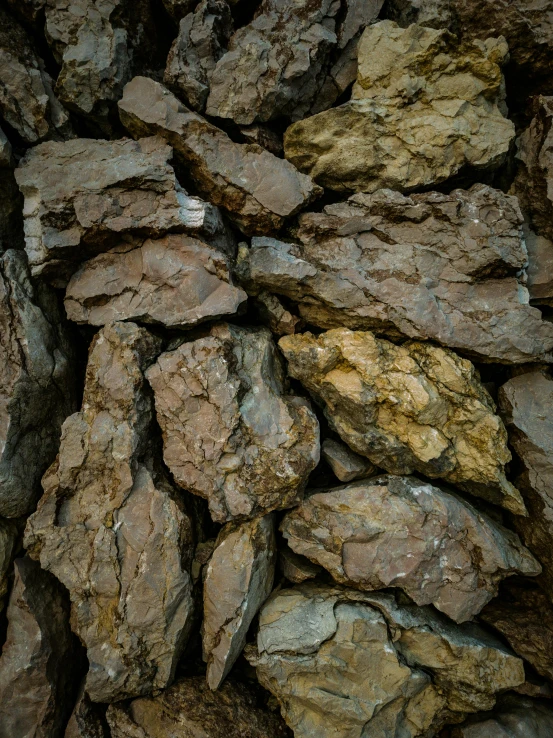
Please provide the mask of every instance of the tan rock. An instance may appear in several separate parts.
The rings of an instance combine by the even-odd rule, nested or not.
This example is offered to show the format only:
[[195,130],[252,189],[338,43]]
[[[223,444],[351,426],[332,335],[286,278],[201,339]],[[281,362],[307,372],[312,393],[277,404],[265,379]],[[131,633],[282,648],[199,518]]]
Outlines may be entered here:
[[351,451],[348,446],[328,437],[323,443],[321,448],[322,456],[328,464],[337,478],[343,482],[347,482],[371,476],[376,472],[376,467],[365,458]]
[[377,466],[395,474],[411,474],[414,470],[433,478],[442,478],[474,494],[504,507],[519,515],[526,512],[520,494],[506,478],[504,466],[511,458],[507,446],[507,435],[501,419],[495,415],[493,401],[481,384],[473,365],[450,351],[427,343],[410,342],[397,346],[368,332],[334,329],[318,336],[309,333],[283,337],[278,344],[288,361],[288,372],[303,384],[322,406],[331,426],[355,452],[367,457]]
[[250,329],[221,324],[211,329],[209,336],[183,344],[175,350],[162,354],[146,375],[154,391],[157,415],[164,437],[164,459],[176,482],[185,489],[208,500],[212,518],[218,522],[255,517],[266,512],[291,506],[301,499],[307,478],[319,461],[319,429],[317,420],[306,400],[285,394],[281,364],[269,332],[265,329]]
[[170,484],[155,469],[149,458],[152,448],[152,400],[142,373],[160,349],[160,341],[133,323],[114,323],[103,328],[94,339],[89,356],[82,410],[68,418],[63,427],[59,458],[43,478],[44,494],[35,513],[27,521],[25,548],[68,589],[72,603],[72,625],[87,649],[89,667],[85,688],[93,701],[108,702],[147,693],[165,687],[171,681],[192,620],[193,601],[189,571],[193,549],[193,530],[191,521]]
[[285,157],[324,187],[340,191],[374,191],[383,187],[407,191],[441,182],[466,167],[489,168],[502,164],[514,136],[514,125],[502,115],[503,80],[500,66],[506,59],[508,48],[504,38],[460,44],[448,30],[435,30],[414,25],[402,30],[394,21],[382,21],[366,28],[360,41],[358,76],[350,102],[293,124],[285,134]]
[[283,574],[286,579],[293,583],[300,583],[314,578],[318,575],[323,572],[322,568],[314,564],[308,559],[295,553],[287,546],[279,551],[279,564]]

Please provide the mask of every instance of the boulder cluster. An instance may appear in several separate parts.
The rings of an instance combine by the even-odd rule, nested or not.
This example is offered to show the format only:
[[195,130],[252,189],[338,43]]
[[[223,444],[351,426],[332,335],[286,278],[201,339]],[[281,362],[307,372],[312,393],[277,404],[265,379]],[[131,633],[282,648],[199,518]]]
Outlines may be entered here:
[[553,6],[545,0],[1,0],[0,16],[0,738],[551,738],[553,732]]

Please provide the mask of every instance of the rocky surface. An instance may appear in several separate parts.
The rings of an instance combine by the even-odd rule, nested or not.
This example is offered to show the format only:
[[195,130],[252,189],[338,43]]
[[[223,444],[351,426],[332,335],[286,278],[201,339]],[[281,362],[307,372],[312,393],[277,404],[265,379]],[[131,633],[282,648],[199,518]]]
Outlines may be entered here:
[[348,446],[328,437],[323,443],[321,448],[322,456],[328,464],[337,478],[343,482],[347,482],[371,476],[376,472],[376,467],[365,458],[351,451]]
[[78,698],[67,725],[63,738],[111,738],[105,715],[105,706],[92,702],[82,687]]
[[16,525],[12,521],[0,519],[0,611],[4,606],[9,587],[9,581],[8,577],[11,572],[11,564],[17,549],[17,543],[18,533]]
[[489,38],[484,42],[468,42],[462,45],[448,30],[434,30],[415,25],[402,29],[392,21],[381,21],[365,29],[359,45],[358,74],[351,101],[293,124],[285,134],[285,157],[324,187],[340,191],[374,191],[385,186],[405,192],[430,186],[443,181],[467,167],[485,168],[496,167],[504,161],[514,136],[514,125],[502,114],[503,81],[501,67],[507,56],[508,48],[504,39]]
[[235,314],[246,302],[247,296],[241,289],[233,285],[228,257],[220,251],[198,239],[178,234],[171,234],[159,239],[148,239],[135,249],[123,250],[118,248],[85,262],[72,277],[66,291],[65,306],[69,319],[79,323],[103,325],[114,320],[134,320],[177,328],[188,328],[210,319]]
[[553,732],[553,710],[548,702],[530,700],[526,698],[507,695],[494,711],[469,719],[467,723],[452,730],[449,738],[548,738]]
[[527,286],[532,304],[553,306],[553,241],[545,237],[537,235],[528,229],[524,235],[528,253],[528,277]]
[[240,270],[245,287],[253,294],[261,288],[298,302],[300,313],[307,323],[325,328],[345,326],[382,332],[393,338],[430,339],[484,361],[519,363],[540,359],[553,360],[553,326],[544,320],[539,310],[530,306],[524,271],[528,257],[521,227],[522,218],[516,199],[484,185],[476,185],[470,190],[454,190],[449,196],[435,192],[407,196],[388,190],[355,195],[346,201],[326,206],[322,212],[302,213],[290,234],[292,243],[265,237],[252,239],[251,249],[240,249]]
[[64,725],[68,717],[68,707],[75,692],[75,678],[78,684],[80,666],[75,638],[69,628],[69,605],[66,594],[53,576],[42,570],[37,563],[27,557],[16,560],[14,582],[7,611],[8,629],[0,660],[0,735],[27,738],[42,736],[50,738],[62,738]]
[[270,334],[266,329],[249,329],[223,324],[214,327],[206,337],[182,344],[175,350],[162,354],[146,375],[154,391],[157,416],[164,438],[164,459],[176,482],[185,489],[208,499],[211,516],[218,522],[248,518],[273,510],[291,506],[301,499],[307,478],[319,461],[319,430],[317,420],[306,399],[285,394],[282,367]]
[[44,493],[37,511],[28,519],[24,546],[45,570],[52,572],[68,590],[72,601],[72,625],[87,649],[89,666],[85,689],[93,701],[108,702],[147,693],[165,686],[171,681],[192,620],[193,603],[189,571],[193,544],[192,522],[172,488],[149,460],[152,451],[151,422],[153,413],[152,400],[142,372],[160,350],[160,341],[133,323],[114,323],[99,331],[90,350],[82,410],[68,418],[63,427],[59,457],[44,477]]
[[317,577],[324,570],[306,558],[293,552],[289,547],[283,547],[279,553],[279,562],[280,568],[284,577],[293,583],[301,583],[307,580]]
[[247,235],[271,233],[279,229],[286,218],[293,216],[322,192],[308,176],[300,173],[292,164],[276,157],[255,144],[236,144],[227,134],[184,106],[177,98],[159,83],[145,77],[136,77],[125,87],[123,98],[118,102],[121,121],[134,137],[159,133],[173,146],[176,155],[188,169],[201,194],[214,204],[222,207]]
[[217,689],[225,678],[245,646],[247,633],[255,615],[272,591],[276,556],[275,526],[273,516],[269,515],[243,523],[228,523],[219,535],[211,558],[207,567],[204,583],[204,602],[203,645],[204,659],[207,663],[207,683],[211,689]]
[[331,330],[318,336],[309,333],[283,337],[278,344],[287,359],[289,374],[298,379],[321,405],[331,426],[352,449],[387,471],[396,474],[409,474],[416,471],[429,477],[445,479],[474,494],[502,506],[518,515],[524,514],[524,505],[519,492],[506,478],[504,466],[510,459],[505,428],[488,393],[483,387],[472,364],[450,351],[427,343],[411,342],[397,346],[368,332],[354,332],[344,328]]
[[336,737],[401,735],[410,738],[427,737],[447,719],[462,719],[464,714],[493,707],[496,693],[524,682],[523,663],[501,644],[473,625],[455,626],[430,610],[411,606],[399,607],[390,595],[372,595],[322,586],[306,584],[275,593],[261,610],[256,645],[247,651],[247,657],[256,668],[259,681],[278,698],[285,719],[297,738],[326,738],[331,730]]

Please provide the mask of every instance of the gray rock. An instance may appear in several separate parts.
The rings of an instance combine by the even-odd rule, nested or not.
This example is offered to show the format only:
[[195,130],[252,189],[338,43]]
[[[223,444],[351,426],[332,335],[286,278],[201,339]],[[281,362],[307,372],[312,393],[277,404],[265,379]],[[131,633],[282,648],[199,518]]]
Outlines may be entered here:
[[553,241],[542,236],[538,236],[529,229],[525,229],[525,238],[528,254],[528,266],[527,271],[528,275],[527,286],[530,297],[531,304],[553,306]]
[[467,723],[452,730],[451,738],[549,738],[553,733],[553,710],[547,702],[533,700],[513,695],[506,695],[499,703],[494,711],[470,718]]
[[371,462],[355,453],[346,445],[339,442],[333,439],[327,438],[323,443],[321,448],[322,456],[328,464],[337,478],[343,482],[347,482],[373,475],[377,469]]
[[295,504],[301,499],[307,478],[319,461],[319,426],[307,400],[285,394],[282,366],[269,332],[265,329],[249,329],[222,324],[212,328],[208,336],[181,345],[175,350],[162,354],[146,375],[154,391],[157,416],[164,437],[164,459],[176,482],[185,489],[208,500],[212,518],[218,522],[249,518]]

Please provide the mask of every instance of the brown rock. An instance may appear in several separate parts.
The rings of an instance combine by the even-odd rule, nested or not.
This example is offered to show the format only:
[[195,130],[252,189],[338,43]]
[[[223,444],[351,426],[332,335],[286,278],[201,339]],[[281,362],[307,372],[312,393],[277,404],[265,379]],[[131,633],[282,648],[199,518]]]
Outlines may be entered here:
[[324,570],[317,565],[313,564],[310,560],[293,552],[291,549],[286,546],[279,553],[279,562],[282,573],[286,579],[293,583],[301,583],[317,576]]
[[65,731],[64,738],[110,738],[109,728],[105,718],[105,706],[100,705],[92,702],[84,690],[83,684]]
[[281,336],[295,333],[301,322],[300,318],[294,315],[288,310],[284,306],[281,302],[275,295],[265,291],[261,291],[253,298],[252,303],[257,312],[257,316],[261,322],[269,327],[272,333]]
[[125,88],[123,98],[118,104],[121,121],[134,137],[159,133],[174,147],[175,154],[188,168],[201,194],[211,202],[222,207],[246,234],[261,234],[278,230],[286,218],[295,214],[322,192],[306,175],[302,175],[290,163],[278,158],[256,145],[234,143],[225,133],[185,107],[165,88],[154,80],[136,76]]
[[149,458],[152,451],[152,400],[142,373],[160,349],[160,341],[132,323],[114,323],[103,328],[94,339],[89,356],[82,410],[68,418],[63,427],[59,457],[44,477],[44,493],[37,511],[28,520],[24,542],[29,552],[69,590],[72,603],[72,625],[87,649],[90,664],[85,689],[93,701],[108,702],[147,693],[164,687],[171,681],[192,621],[193,603],[189,570],[193,548],[193,530],[191,521],[170,484],[155,469]]
[[278,344],[288,361],[288,372],[303,384],[322,406],[331,426],[354,451],[368,458],[377,466],[395,474],[411,474],[414,470],[432,478],[443,478],[476,495],[502,506],[518,515],[525,513],[521,495],[505,477],[504,466],[511,458],[507,446],[507,433],[500,418],[495,415],[493,401],[481,384],[473,365],[450,351],[427,343],[408,342],[398,347],[367,332],[353,332],[347,329],[334,329],[318,336],[309,333],[283,337]]
[[348,446],[328,437],[323,443],[321,449],[323,458],[328,464],[337,478],[343,482],[347,482],[371,476],[375,473],[376,467],[365,458],[353,452]]
[[531,303],[538,305],[542,304],[553,306],[553,242],[547,238],[537,235],[527,228],[524,235],[528,252],[528,278],[527,285]]
[[319,432],[318,423],[306,400],[285,394],[282,368],[269,332],[265,329],[248,329],[223,324],[213,327],[209,336],[187,343],[162,355],[146,374],[154,391],[157,415],[164,436],[164,460],[179,486],[208,499],[211,515],[218,522],[248,518],[296,504],[301,498],[307,478],[319,461]]
[[450,738],[549,738],[553,733],[553,710],[548,702],[530,700],[526,698],[508,694],[500,700],[497,707],[491,712],[472,717],[466,723],[461,726],[453,728]]

